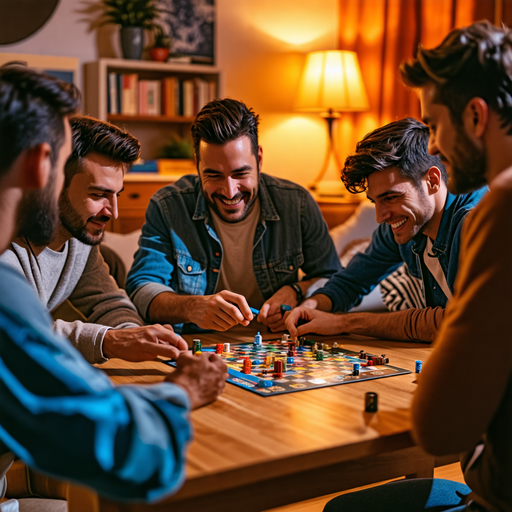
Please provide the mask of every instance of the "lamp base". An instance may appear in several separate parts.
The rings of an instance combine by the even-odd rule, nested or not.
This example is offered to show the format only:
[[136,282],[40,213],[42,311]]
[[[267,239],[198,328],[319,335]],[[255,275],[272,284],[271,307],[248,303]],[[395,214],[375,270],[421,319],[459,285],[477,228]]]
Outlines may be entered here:
[[348,193],[342,181],[340,180],[322,180],[308,185],[309,190],[310,190],[319,196],[338,197],[345,197]]

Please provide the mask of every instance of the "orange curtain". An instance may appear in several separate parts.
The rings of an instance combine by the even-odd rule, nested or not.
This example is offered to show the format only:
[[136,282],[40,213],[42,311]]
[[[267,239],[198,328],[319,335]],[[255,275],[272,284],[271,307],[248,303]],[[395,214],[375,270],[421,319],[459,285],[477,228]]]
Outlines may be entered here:
[[419,103],[414,93],[406,90],[403,85],[398,70],[400,63],[414,56],[419,43],[426,47],[436,47],[452,28],[464,26],[481,19],[487,19],[494,23],[512,25],[512,0],[339,0],[339,49],[357,51],[371,107],[369,112],[344,116],[337,129],[337,143],[340,156],[344,159],[348,154],[354,151],[356,142],[373,129],[406,116],[420,117]]

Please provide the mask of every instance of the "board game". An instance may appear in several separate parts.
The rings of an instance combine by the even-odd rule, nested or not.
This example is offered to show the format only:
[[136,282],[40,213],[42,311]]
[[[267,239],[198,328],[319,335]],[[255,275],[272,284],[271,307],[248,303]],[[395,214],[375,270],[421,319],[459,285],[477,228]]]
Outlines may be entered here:
[[229,376],[227,381],[261,396],[271,396],[387,377],[410,374],[409,370],[389,365],[389,359],[383,355],[373,355],[360,351],[359,353],[339,347],[335,344],[332,346],[305,339],[296,344],[287,340],[278,340],[262,341],[260,336],[259,343],[238,343],[224,344],[199,348],[203,352],[217,352],[227,365]]

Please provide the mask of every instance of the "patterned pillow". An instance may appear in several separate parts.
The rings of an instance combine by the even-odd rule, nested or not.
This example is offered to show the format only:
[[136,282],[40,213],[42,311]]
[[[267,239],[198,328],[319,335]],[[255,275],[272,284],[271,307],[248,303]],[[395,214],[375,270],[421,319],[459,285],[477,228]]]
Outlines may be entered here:
[[419,279],[414,277],[409,273],[407,265],[405,263],[400,267],[396,271],[380,282],[380,287],[383,300],[387,307],[391,311],[398,311],[413,308],[417,308],[421,309],[426,308],[426,305],[422,290],[423,282]]

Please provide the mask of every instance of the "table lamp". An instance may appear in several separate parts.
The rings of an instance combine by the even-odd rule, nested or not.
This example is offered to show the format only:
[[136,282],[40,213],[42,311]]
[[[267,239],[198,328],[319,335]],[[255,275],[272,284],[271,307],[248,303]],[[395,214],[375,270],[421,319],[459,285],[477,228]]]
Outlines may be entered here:
[[295,102],[295,110],[303,112],[316,112],[327,121],[329,144],[322,168],[315,179],[308,187],[313,191],[318,191],[318,186],[328,169],[331,155],[333,155],[337,167],[341,170],[341,164],[334,145],[333,136],[333,122],[341,117],[341,112],[356,112],[368,110],[369,104],[356,53],[351,51],[335,50],[331,51],[317,51],[308,53],[302,74]]

